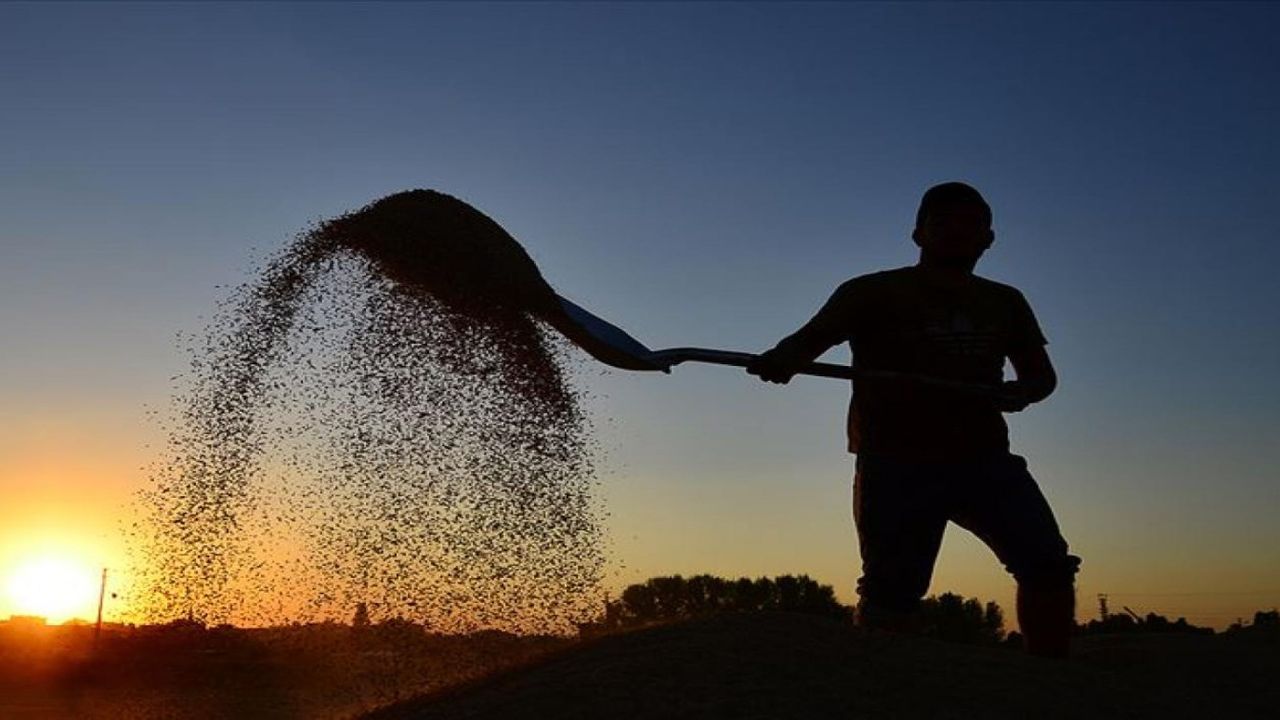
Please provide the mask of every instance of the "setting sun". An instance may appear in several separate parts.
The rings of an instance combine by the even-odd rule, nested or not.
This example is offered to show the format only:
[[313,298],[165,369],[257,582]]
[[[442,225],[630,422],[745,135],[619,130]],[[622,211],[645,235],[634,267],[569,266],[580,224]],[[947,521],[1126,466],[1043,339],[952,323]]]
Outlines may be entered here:
[[98,585],[96,572],[89,566],[65,557],[45,556],[31,559],[20,564],[9,574],[6,585],[9,602],[14,614],[35,615],[44,617],[51,623],[60,623],[72,618],[89,618],[95,613]]

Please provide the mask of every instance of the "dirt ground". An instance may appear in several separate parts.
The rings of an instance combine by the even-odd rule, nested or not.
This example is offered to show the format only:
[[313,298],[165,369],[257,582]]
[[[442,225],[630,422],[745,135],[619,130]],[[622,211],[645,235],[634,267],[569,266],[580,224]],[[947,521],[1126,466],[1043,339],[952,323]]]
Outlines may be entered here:
[[952,644],[920,637],[863,635],[836,621],[806,615],[753,613],[661,626],[583,641],[480,633],[468,636],[429,635],[408,626],[357,631],[340,624],[251,631],[167,628],[110,635],[93,652],[90,629],[50,630],[41,637],[0,633],[0,720],[254,720],[377,720],[621,718],[626,719],[711,718],[1019,718],[1227,719],[1280,718],[1280,632],[1221,635],[1167,634],[1094,635],[1076,638],[1074,658],[1064,662],[1028,658],[1012,648]]
[[413,627],[376,626],[359,633],[344,625],[324,624],[259,630],[152,627],[105,634],[100,644],[93,644],[91,628],[51,627],[28,633],[0,632],[0,720],[343,720],[416,695],[461,683],[570,644],[568,639],[487,632],[468,635],[431,635]]
[[495,718],[663,718],[1011,718],[1045,720],[1056,718],[1280,718],[1280,639],[1275,635],[1210,636],[1175,634],[1088,636],[1076,639],[1073,659],[1063,662],[1026,657],[1014,649],[949,644],[924,638],[896,636],[864,637],[834,621],[798,615],[766,614],[729,616],[607,637],[558,653],[527,667],[368,714],[364,720],[427,720]]

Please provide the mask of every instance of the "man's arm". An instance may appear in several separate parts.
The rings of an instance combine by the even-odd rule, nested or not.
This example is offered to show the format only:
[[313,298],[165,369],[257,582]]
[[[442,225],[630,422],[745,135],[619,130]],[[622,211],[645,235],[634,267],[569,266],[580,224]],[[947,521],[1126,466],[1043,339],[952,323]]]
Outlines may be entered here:
[[785,384],[805,365],[813,361],[833,346],[848,339],[852,305],[852,280],[840,286],[813,318],[797,331],[783,339],[773,348],[758,356],[756,360],[746,368],[748,373],[759,376],[764,381]]
[[1016,376],[1015,380],[1004,383],[998,397],[999,408],[1005,412],[1018,412],[1033,403],[1043,400],[1053,392],[1057,384],[1057,376],[1045,346],[1037,343],[1012,352],[1008,356]]

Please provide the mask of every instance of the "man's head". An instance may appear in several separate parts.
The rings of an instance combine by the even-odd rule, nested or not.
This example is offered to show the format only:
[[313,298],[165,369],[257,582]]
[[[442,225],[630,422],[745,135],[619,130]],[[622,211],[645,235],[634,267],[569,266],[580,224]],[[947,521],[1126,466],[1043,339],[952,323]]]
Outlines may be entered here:
[[981,256],[994,240],[991,209],[978,191],[965,183],[951,182],[931,187],[923,196],[917,213],[916,224],[912,237],[921,250],[921,263],[927,265],[971,270]]

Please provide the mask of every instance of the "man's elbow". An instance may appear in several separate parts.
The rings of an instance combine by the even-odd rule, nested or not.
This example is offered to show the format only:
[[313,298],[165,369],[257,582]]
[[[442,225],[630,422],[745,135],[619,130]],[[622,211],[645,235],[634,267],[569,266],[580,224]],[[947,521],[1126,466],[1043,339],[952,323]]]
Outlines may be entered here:
[[1029,402],[1034,403],[1042,401],[1051,395],[1057,389],[1058,381],[1056,374],[1050,369],[1046,374],[1035,378],[1028,382],[1026,388]]
[[1048,397],[1056,389],[1058,381],[1055,369],[1046,351],[1041,346],[1010,354],[1009,359],[1024,397],[1028,403],[1038,402]]

